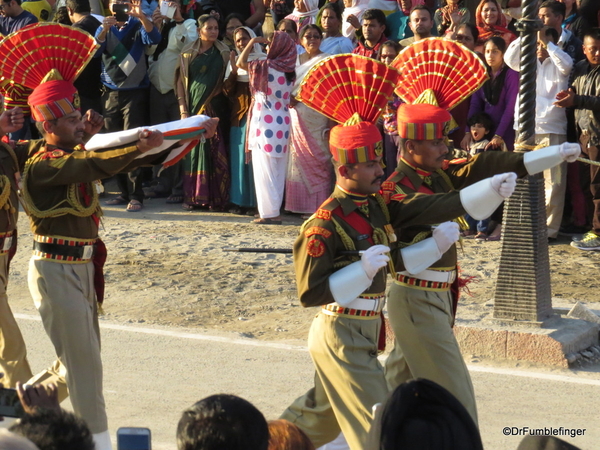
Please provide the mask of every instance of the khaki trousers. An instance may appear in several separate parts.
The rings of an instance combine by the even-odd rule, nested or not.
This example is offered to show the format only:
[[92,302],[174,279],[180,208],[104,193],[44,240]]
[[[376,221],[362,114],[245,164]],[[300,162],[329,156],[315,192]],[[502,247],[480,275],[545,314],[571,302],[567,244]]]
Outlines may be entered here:
[[388,300],[388,318],[395,335],[395,345],[385,364],[385,373],[390,390],[411,379],[422,378],[434,381],[452,393],[465,407],[477,425],[477,411],[473,387],[469,373],[452,330],[451,291],[427,291],[399,285],[395,282],[390,289]]
[[[567,182],[567,163],[563,162],[558,165],[548,170],[544,170],[545,199],[548,237],[553,238],[557,237],[562,222]],[[535,138],[537,143],[547,138],[550,145],[559,145],[566,142],[566,135],[558,134],[536,134]]]
[[93,282],[94,272],[93,262],[81,264],[69,264],[32,258],[29,267],[29,286],[34,302],[40,313],[44,327],[55,348],[58,360],[54,365],[36,378],[48,375],[62,378],[61,374],[66,368],[66,382],[74,411],[86,421],[92,433],[100,433],[108,430],[106,411],[102,388],[102,364],[100,354],[100,337],[97,306]]
[[8,254],[0,254],[0,372],[4,373],[4,377],[0,378],[0,382],[7,388],[14,388],[17,381],[24,383],[30,379],[32,375],[30,367],[26,357],[26,347],[21,333],[10,308],[6,291],[8,280],[8,265],[9,259]]
[[342,430],[351,450],[363,450],[366,446],[369,432],[373,418],[372,413],[373,406],[384,401],[388,392],[382,367],[377,358],[377,345],[381,321],[379,317],[363,319],[329,315],[319,312],[313,321],[308,338],[309,350],[316,370],[314,387],[291,404],[281,417],[297,425],[308,435],[315,447],[319,447],[335,439]]

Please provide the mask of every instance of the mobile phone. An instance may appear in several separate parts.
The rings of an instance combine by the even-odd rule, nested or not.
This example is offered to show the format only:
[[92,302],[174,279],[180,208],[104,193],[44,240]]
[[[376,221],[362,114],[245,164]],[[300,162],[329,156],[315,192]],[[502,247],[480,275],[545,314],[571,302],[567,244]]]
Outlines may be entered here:
[[137,427],[122,427],[117,430],[117,450],[151,450],[151,434],[150,429]]
[[24,416],[25,413],[17,393],[16,389],[2,388],[0,390],[0,416],[11,417],[19,418]]
[[129,19],[129,15],[127,13],[129,9],[129,5],[125,3],[114,3],[112,6],[113,11],[117,22],[125,22]]
[[160,6],[160,12],[162,16],[166,16],[167,18],[171,19],[173,18],[175,13],[176,7],[169,4],[169,2],[163,1]]

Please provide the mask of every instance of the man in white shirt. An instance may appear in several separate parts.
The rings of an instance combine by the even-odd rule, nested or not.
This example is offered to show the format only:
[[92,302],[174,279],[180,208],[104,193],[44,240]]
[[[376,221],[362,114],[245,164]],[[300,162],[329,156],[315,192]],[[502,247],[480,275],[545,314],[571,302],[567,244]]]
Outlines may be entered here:
[[[545,27],[538,33],[537,56],[536,119],[535,138],[537,143],[547,140],[546,145],[558,145],[567,141],[567,123],[565,109],[554,106],[556,95],[562,90],[567,89],[569,76],[573,67],[573,59],[557,45],[558,41],[558,34],[554,28]],[[562,219],[566,187],[566,177],[567,171],[566,164],[561,164],[544,172],[546,191],[546,207],[548,234],[550,240],[556,239]],[[514,70],[520,71],[520,54],[521,40],[519,38],[510,44],[504,55],[505,63]],[[515,128],[518,128],[519,118],[519,103],[518,98],[515,107]]]

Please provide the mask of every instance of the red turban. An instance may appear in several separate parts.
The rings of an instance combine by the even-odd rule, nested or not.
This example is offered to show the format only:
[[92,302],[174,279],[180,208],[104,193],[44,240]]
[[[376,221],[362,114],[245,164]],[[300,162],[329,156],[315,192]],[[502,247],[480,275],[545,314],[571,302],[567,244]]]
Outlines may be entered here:
[[76,89],[72,83],[64,80],[51,80],[43,83],[36,87],[28,98],[28,102],[31,108],[33,117],[35,121],[46,121],[56,119],[80,109],[79,108],[79,98]]
[[351,164],[371,161],[382,155],[383,151],[382,137],[376,126],[369,122],[359,122],[358,124],[346,126],[342,125],[338,125],[332,128],[330,135],[330,150],[335,161],[344,164]]
[[397,117],[398,133],[399,137],[408,139],[419,140],[424,140],[441,139],[445,137],[446,133],[445,129],[447,124],[452,118],[451,114],[446,110],[437,106],[429,104],[401,104],[398,110]]

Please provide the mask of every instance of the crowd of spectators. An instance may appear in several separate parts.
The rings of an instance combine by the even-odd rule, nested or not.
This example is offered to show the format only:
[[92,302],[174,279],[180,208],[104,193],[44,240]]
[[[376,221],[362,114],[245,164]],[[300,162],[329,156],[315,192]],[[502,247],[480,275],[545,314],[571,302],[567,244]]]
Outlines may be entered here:
[[[141,211],[144,198],[165,198],[167,203],[179,203],[187,210],[214,210],[254,216],[256,224],[280,224],[282,211],[309,217],[328,196],[334,181],[328,150],[329,129],[335,124],[301,103],[296,97],[303,78],[326,56],[350,52],[390,63],[400,50],[415,42],[435,35],[455,40],[479,53],[491,76],[481,89],[451,112],[458,126],[450,134],[451,146],[467,155],[490,150],[513,151],[518,123],[518,95],[520,44],[514,24],[520,16],[519,3],[512,0],[399,0],[264,0],[226,1],[132,0],[124,18],[113,15],[121,0],[105,0],[99,6],[104,15],[94,14],[97,0],[63,0],[53,5],[56,19],[94,34],[101,48],[77,82],[83,108],[97,109],[104,114],[106,131],[111,132],[175,120],[199,113],[219,117],[220,127],[216,137],[199,143],[179,164],[162,171],[143,168],[116,176],[120,194],[106,203],[125,206],[131,212]],[[586,86],[596,64],[593,60],[600,5],[592,0],[539,1],[539,16],[544,28],[538,34],[538,62],[536,143],[549,145],[586,138],[585,153],[595,159],[597,132],[595,125],[598,110],[593,98],[596,92],[571,90],[578,73]],[[555,240],[561,228],[569,234],[593,231],[582,239],[593,240],[592,248],[600,247],[600,205],[597,173],[578,163],[546,174],[547,190],[548,237]],[[20,0],[1,1],[0,33],[7,34],[39,20]],[[393,171],[398,156],[395,111],[402,100],[394,97],[380,123],[385,138],[387,175]],[[486,240],[500,239],[501,208],[486,223],[465,232]],[[24,106],[28,93],[0,84],[6,107]],[[28,137],[33,131],[28,123],[12,139]],[[483,135],[475,139],[473,127],[485,125]],[[484,114],[486,124],[472,122]],[[582,72],[574,69],[578,63],[586,65]]]

